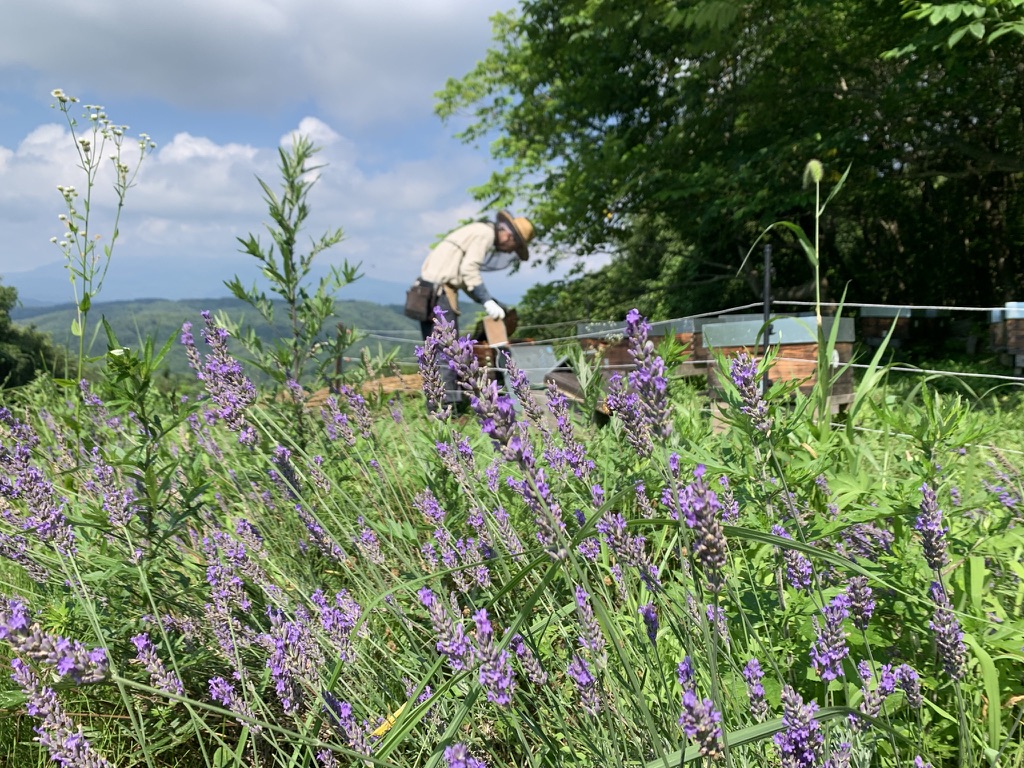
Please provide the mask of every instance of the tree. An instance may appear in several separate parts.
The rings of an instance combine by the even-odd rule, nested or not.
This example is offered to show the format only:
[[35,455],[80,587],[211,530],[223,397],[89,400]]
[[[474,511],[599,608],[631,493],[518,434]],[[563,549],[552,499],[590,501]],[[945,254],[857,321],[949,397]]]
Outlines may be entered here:
[[10,312],[18,305],[17,288],[0,285],[0,386],[7,387],[21,386],[32,381],[40,370],[54,371],[63,364],[65,356],[52,345],[48,336],[37,331],[33,328],[22,328],[11,323]]
[[[438,111],[446,119],[471,109],[473,119],[461,138],[473,142],[496,135],[490,149],[502,167],[475,193],[489,204],[524,200],[545,236],[558,250],[584,254],[609,249],[626,262],[649,266],[648,242],[673,242],[677,260],[667,265],[684,284],[685,306],[710,309],[759,297],[758,259],[739,270],[749,246],[768,223],[784,218],[806,226],[813,207],[811,192],[799,183],[808,159],[824,160],[831,183],[852,163],[850,180],[829,210],[822,262],[829,285],[850,287],[851,299],[992,304],[1023,293],[1021,166],[1022,52],[1004,35],[983,54],[949,49],[883,57],[919,34],[920,24],[895,3],[845,0],[830,3],[712,0],[680,3],[663,0],[533,0],[523,4],[520,15],[495,16],[495,45],[473,71],[440,92]],[[776,286],[795,293],[812,278],[799,247],[780,239],[775,250]]]

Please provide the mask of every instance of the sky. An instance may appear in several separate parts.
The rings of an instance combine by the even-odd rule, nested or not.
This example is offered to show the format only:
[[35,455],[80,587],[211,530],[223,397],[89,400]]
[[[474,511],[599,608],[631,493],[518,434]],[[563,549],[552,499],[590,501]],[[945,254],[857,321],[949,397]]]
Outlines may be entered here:
[[[16,287],[23,302],[71,300],[72,291],[61,250],[50,238],[63,239],[61,184],[85,189],[70,130],[51,93],[56,88],[81,100],[71,112],[88,131],[85,105],[101,105],[114,125],[128,125],[125,158],[137,161],[135,138],[145,132],[155,144],[127,195],[108,277],[98,301],[134,298],[202,298],[228,295],[222,283],[236,274],[248,285],[258,276],[256,261],[239,253],[238,237],[265,232],[266,209],[257,177],[278,187],[278,148],[298,131],[322,146],[319,161],[326,164],[310,197],[312,212],[305,235],[313,237],[340,226],[345,230],[345,241],[318,258],[321,264],[359,263],[364,279],[345,289],[338,297],[400,303],[433,241],[464,219],[485,214],[467,190],[485,181],[496,166],[484,147],[467,146],[454,137],[460,123],[442,123],[434,113],[434,94],[450,78],[468,73],[490,46],[490,16],[509,9],[515,0],[183,0],[132,4],[119,0],[0,0],[0,280]],[[534,257],[537,266],[487,279],[494,296],[512,304],[532,284],[558,279],[571,263],[552,274]],[[107,244],[113,227],[112,164],[106,162],[94,194],[92,230]]]

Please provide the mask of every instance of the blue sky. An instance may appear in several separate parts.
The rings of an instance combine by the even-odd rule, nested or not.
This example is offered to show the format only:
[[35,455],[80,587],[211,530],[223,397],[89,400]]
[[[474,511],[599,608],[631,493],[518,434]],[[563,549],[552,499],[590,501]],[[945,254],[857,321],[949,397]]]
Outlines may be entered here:
[[[50,290],[71,299],[61,252],[49,239],[61,236],[59,183],[84,187],[68,130],[50,94],[56,87],[88,104],[101,104],[115,124],[128,124],[130,137],[146,132],[157,143],[129,194],[107,286],[98,300],[149,297],[192,298],[224,296],[223,280],[237,274],[247,283],[255,276],[255,263],[238,254],[236,237],[261,231],[266,214],[256,176],[276,186],[277,146],[296,130],[311,135],[323,148],[320,158],[328,163],[312,198],[311,236],[341,225],[347,239],[322,258],[324,263],[361,262],[368,287],[352,286],[341,298],[369,297],[371,280],[402,284],[411,281],[435,236],[480,211],[466,190],[485,180],[494,168],[485,148],[467,147],[453,137],[458,126],[442,124],[433,112],[433,95],[450,76],[462,76],[483,56],[490,41],[490,15],[509,8],[511,0],[181,0],[170,3],[131,3],[115,0],[37,0],[6,4],[0,29],[0,277],[29,301]],[[540,267],[489,279],[491,292],[512,302],[530,285],[560,277]],[[101,181],[95,213],[97,231],[108,237],[112,201],[107,180]]]

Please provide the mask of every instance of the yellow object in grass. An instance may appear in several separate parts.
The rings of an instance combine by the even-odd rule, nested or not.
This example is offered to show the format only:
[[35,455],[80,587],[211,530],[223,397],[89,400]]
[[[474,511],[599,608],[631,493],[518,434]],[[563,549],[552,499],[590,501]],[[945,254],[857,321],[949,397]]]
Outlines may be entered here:
[[382,737],[391,729],[405,708],[406,704],[402,704],[393,714],[387,716],[382,724],[372,732],[372,735],[376,737]]

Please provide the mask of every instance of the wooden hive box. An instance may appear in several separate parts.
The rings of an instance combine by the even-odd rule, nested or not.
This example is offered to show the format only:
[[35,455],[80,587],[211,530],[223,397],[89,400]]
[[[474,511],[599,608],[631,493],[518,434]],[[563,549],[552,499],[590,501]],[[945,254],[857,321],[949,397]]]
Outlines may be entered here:
[[[778,346],[778,354],[768,374],[771,381],[798,382],[801,393],[809,393],[816,383],[818,348],[815,317],[805,316],[773,318],[769,341],[772,346]],[[704,344],[710,353],[712,349],[728,358],[745,351],[756,359],[760,359],[763,346],[762,332],[763,320],[752,321],[718,322],[705,325],[703,331]],[[823,322],[825,335],[830,334],[834,322],[839,324],[832,365],[837,366],[852,360],[854,336],[854,323],[851,318],[824,317]],[[832,385],[833,406],[848,404],[853,398],[853,374],[848,370]],[[708,371],[709,388],[713,393],[717,390],[719,371],[713,365]]]
[[907,340],[911,337],[913,324],[911,308],[906,307],[863,307],[859,310],[857,322],[857,334],[869,344],[877,346],[893,328],[891,340],[897,342],[894,346],[899,346],[900,342]]
[[496,321],[489,318],[485,318],[477,322],[472,337],[474,344],[473,351],[481,368],[497,368],[496,350],[504,346],[508,346],[508,340],[518,326],[518,316],[515,308],[509,308],[503,321]]
[[1007,348],[1007,330],[1004,318],[1004,310],[1000,309],[995,309],[990,311],[989,332],[989,347],[992,352],[1005,352]]
[[1005,332],[1005,351],[1013,356],[1024,355],[1024,302],[1007,302],[1003,311]]

